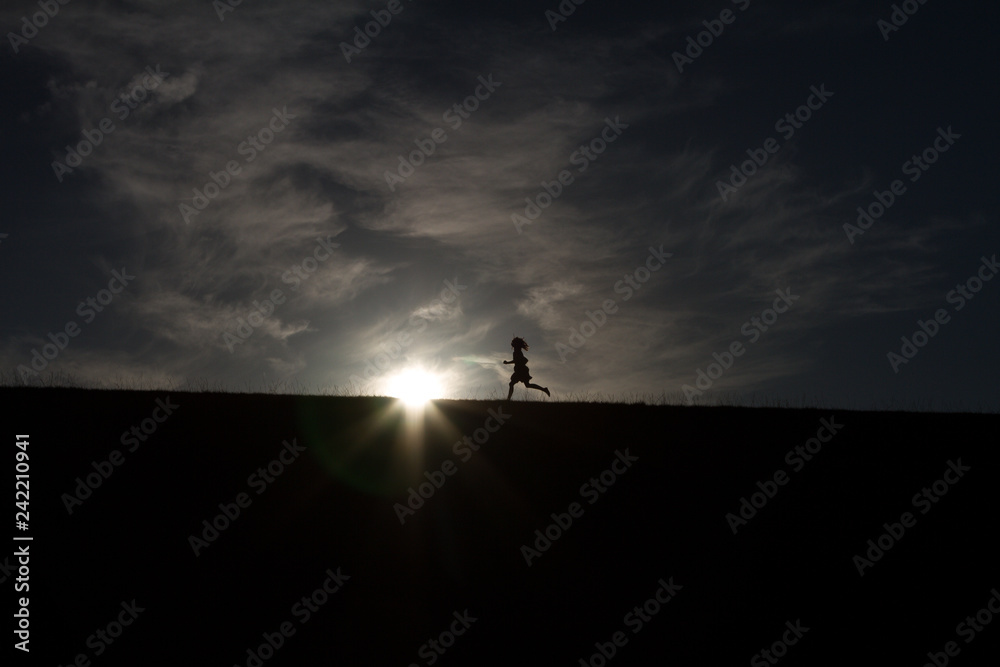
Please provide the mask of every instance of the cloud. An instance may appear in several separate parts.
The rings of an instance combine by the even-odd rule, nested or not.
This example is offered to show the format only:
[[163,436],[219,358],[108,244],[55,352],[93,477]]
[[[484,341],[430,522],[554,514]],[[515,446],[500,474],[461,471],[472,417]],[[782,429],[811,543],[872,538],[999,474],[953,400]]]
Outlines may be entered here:
[[[206,374],[236,383],[257,374],[339,384],[403,332],[414,337],[395,363],[424,362],[454,376],[456,395],[497,382],[508,335],[516,331],[532,342],[532,367],[566,390],[622,392],[678,386],[735,337],[743,321],[767,306],[776,288],[800,290],[803,298],[767,337],[769,348],[754,348],[720,384],[735,390],[808,373],[816,357],[811,341],[827,330],[931,304],[944,277],[939,248],[985,226],[983,211],[909,211],[904,234],[888,218],[851,246],[840,228],[873,187],[884,187],[885,172],[863,157],[843,123],[856,113],[843,86],[835,99],[724,203],[715,185],[747,148],[758,146],[776,117],[826,75],[814,50],[863,33],[851,11],[837,6],[753,6],[682,75],[669,57],[702,18],[659,5],[613,21],[579,12],[553,35],[540,11],[498,5],[487,21],[470,19],[467,8],[410,5],[348,64],[339,47],[371,9],[366,3],[241,4],[221,22],[209,2],[130,3],[66,6],[15,64],[33,63],[44,94],[19,103],[17,118],[33,145],[31,173],[48,171],[34,191],[55,193],[41,230],[73,241],[42,251],[55,293],[24,306],[3,358],[20,360],[77,292],[80,276],[97,285],[108,266],[136,266],[138,278],[114,313],[114,328],[131,336],[108,367],[100,344],[83,343],[64,360],[87,378],[160,364],[166,377]],[[147,66],[171,73],[62,184],[53,179],[49,163],[109,113],[110,103],[142,82]],[[554,348],[609,298],[620,308],[564,365]],[[232,355],[222,338],[277,289],[285,300]],[[510,219],[565,171],[574,179],[520,234]],[[652,245],[675,255],[627,300],[615,286],[642,265]],[[390,189],[385,177],[438,127],[448,135],[403,182]],[[574,159],[615,117],[629,126],[583,169]],[[501,83],[455,128],[445,113],[474,96],[482,75]],[[467,286],[453,302],[439,298],[446,278]],[[208,201],[185,221],[180,205],[194,206],[199,196]],[[271,126],[277,111],[290,119],[279,132]],[[339,246],[320,262],[323,239]]]

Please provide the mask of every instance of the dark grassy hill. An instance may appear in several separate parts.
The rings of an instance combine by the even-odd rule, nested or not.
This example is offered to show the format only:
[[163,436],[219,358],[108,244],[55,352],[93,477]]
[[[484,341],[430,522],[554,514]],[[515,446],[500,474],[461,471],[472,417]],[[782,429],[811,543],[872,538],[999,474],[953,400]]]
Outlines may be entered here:
[[[774,647],[781,664],[923,664],[953,640],[959,665],[986,665],[1000,643],[1000,621],[960,635],[959,623],[983,609],[1000,583],[997,540],[998,415],[645,406],[641,405],[442,401],[421,421],[410,420],[388,399],[0,388],[8,436],[8,471],[14,468],[15,434],[30,434],[30,530],[30,554],[31,664],[70,665],[81,654],[93,664],[300,665],[538,665],[773,664],[758,652]],[[907,511],[914,520],[862,577],[854,561]],[[7,559],[1,585],[13,611],[17,558]],[[427,499],[401,522],[398,512],[421,482]],[[743,524],[734,524],[743,497],[763,505]],[[828,441],[808,457],[794,452],[818,435]],[[117,632],[117,616],[130,623],[107,644],[96,631]],[[528,566],[522,546],[538,547]],[[281,647],[269,654],[265,632]],[[548,527],[552,544],[535,541]],[[196,556],[190,536],[204,538]],[[134,599],[141,612],[122,611]],[[221,531],[203,533],[214,519]]]

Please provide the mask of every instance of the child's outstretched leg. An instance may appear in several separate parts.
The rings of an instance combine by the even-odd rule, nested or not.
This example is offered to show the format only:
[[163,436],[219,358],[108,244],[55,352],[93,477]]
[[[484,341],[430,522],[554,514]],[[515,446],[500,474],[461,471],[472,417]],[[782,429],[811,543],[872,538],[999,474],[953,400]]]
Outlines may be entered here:
[[550,393],[548,389],[534,384],[528,383],[526,383],[526,387],[540,390],[547,394],[550,397]]
[[509,385],[509,390],[507,398],[508,402],[510,400],[513,393],[514,388],[515,384],[516,383],[512,382]]

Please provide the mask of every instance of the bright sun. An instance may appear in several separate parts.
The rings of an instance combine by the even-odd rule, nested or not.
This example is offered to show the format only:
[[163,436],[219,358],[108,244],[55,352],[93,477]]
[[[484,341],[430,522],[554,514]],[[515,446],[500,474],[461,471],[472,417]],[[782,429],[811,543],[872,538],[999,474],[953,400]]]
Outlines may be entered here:
[[441,383],[437,376],[420,369],[407,369],[387,380],[386,391],[389,396],[399,398],[408,406],[414,407],[422,405],[431,400],[440,396],[442,390]]

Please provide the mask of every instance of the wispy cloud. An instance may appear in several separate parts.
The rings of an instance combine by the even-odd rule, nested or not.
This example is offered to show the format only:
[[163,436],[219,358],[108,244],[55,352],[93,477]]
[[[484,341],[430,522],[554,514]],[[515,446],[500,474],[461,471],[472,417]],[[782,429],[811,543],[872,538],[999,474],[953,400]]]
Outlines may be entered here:
[[[46,249],[52,287],[46,298],[20,304],[17,329],[7,329],[2,358],[16,366],[79,296],[75,276],[88,271],[88,287],[100,284],[100,268],[125,263],[140,275],[103,329],[129,334],[112,358],[95,340],[81,340],[59,362],[84,377],[136,371],[174,378],[206,373],[232,383],[262,373],[340,385],[397,335],[414,334],[398,363],[423,362],[453,373],[455,396],[498,381],[509,334],[516,330],[532,343],[532,367],[564,391],[655,391],[680,386],[783,287],[803,294],[771,334],[781,354],[755,349],[722,382],[735,390],[808,372],[817,354],[811,342],[826,330],[931,304],[948,274],[937,252],[986,223],[982,211],[908,211],[905,233],[887,221],[852,247],[840,227],[887,175],[861,156],[840,150],[837,137],[860,104],[848,78],[827,107],[725,203],[715,185],[810,85],[836,76],[817,55],[807,59],[821,69],[797,72],[790,61],[818,45],[867,36],[853,8],[754,5],[683,75],[670,57],[701,19],[660,7],[611,23],[581,14],[552,34],[540,13],[499,7],[492,22],[473,21],[463,12],[411,5],[349,64],[339,48],[370,9],[365,3],[243,4],[220,21],[209,3],[128,3],[67,6],[9,65],[30,73],[42,94],[16,103],[35,172],[48,172],[37,191],[53,192],[53,214],[36,223],[53,234],[69,229],[87,244]],[[49,166],[106,116],[113,101],[141,84],[150,67],[170,73],[61,184]],[[555,347],[609,298],[620,308],[564,365]],[[222,337],[276,289],[286,300],[231,354]],[[660,245],[674,256],[626,301],[614,287]],[[385,177],[438,127],[448,135],[405,181],[390,189]],[[574,178],[520,234],[511,219],[565,170]],[[582,170],[571,156],[600,134],[609,117],[629,126]],[[448,110],[474,95],[482,75],[500,83],[455,129],[446,119]],[[328,260],[312,262],[319,238],[339,245]],[[445,279],[468,286],[447,303],[439,297]],[[773,80],[781,66],[796,80],[779,89]],[[759,73],[746,66],[740,53],[757,53]],[[207,204],[186,219],[180,205],[195,207],[199,195]],[[21,15],[7,8],[0,17],[14,25]],[[843,164],[833,177],[823,171],[826,161]],[[270,124],[277,111],[287,118],[278,132]]]

